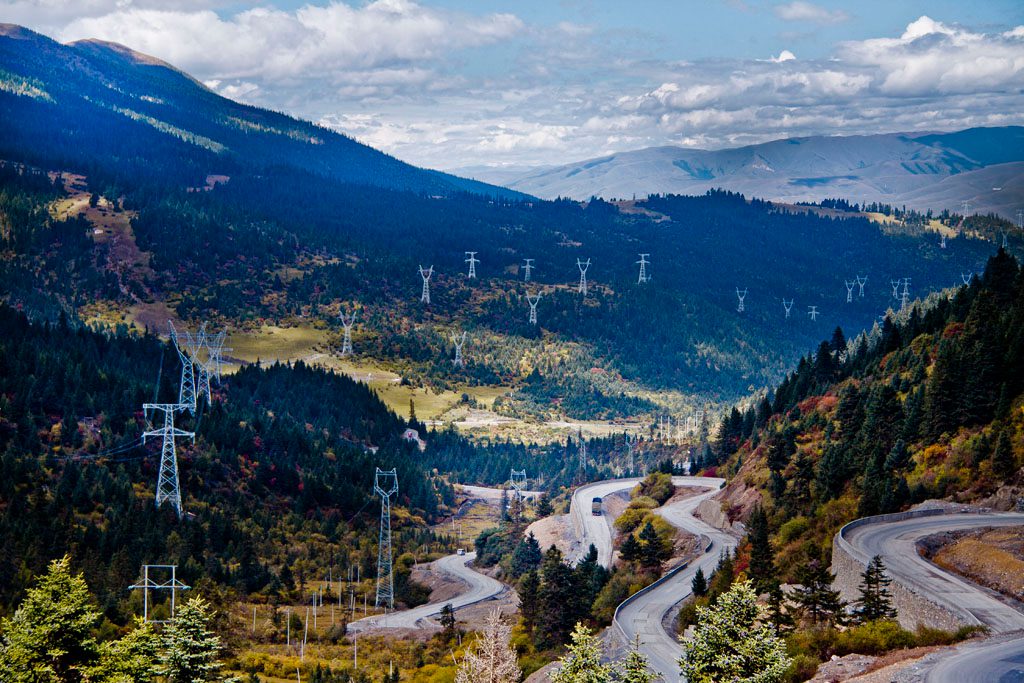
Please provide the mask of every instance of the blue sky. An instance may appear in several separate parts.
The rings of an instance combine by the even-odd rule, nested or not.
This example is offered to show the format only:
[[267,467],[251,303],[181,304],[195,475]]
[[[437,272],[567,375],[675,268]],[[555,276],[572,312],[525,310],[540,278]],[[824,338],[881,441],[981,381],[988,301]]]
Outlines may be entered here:
[[414,163],[439,168],[552,165],[627,149],[668,144],[713,148],[739,145],[792,135],[849,134],[1024,123],[1024,2],[1005,0],[963,2],[759,0],[608,2],[589,0],[419,0],[279,0],[260,3],[198,0],[0,0],[0,20],[20,23],[64,41],[90,37],[116,41],[173,63],[228,97],[284,111],[331,126]]

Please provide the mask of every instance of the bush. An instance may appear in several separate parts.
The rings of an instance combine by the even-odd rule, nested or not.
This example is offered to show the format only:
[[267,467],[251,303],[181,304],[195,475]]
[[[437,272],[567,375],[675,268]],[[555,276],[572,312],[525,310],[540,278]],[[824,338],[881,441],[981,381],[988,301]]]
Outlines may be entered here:
[[617,570],[599,592],[592,607],[592,615],[598,622],[603,624],[610,623],[617,606],[628,597],[654,581],[655,577],[643,572],[636,572],[625,570]]
[[835,654],[841,656],[846,654],[855,653],[871,655],[878,655],[892,650],[909,648],[919,644],[914,634],[902,628],[897,622],[885,620],[870,622],[857,626],[839,634],[835,643]]
[[794,540],[800,539],[810,527],[810,520],[806,517],[800,516],[792,519],[783,524],[779,529],[778,534],[778,544],[785,545]]
[[819,660],[812,656],[804,654],[799,654],[794,656],[790,665],[786,671],[783,678],[783,683],[802,683],[810,679],[816,674],[819,664]]
[[634,490],[632,495],[636,496],[639,495],[649,497],[657,501],[658,505],[663,505],[674,494],[675,488],[672,482],[671,474],[656,472],[650,474],[642,481],[638,485]]
[[619,532],[624,534],[631,533],[640,526],[650,511],[643,508],[635,508],[629,507],[616,519],[614,525]]

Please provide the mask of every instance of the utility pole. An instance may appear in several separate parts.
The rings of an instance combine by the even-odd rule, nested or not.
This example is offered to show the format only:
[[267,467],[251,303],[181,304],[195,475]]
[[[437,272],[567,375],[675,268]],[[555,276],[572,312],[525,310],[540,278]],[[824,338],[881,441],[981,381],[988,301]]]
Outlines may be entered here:
[[785,311],[785,318],[788,319],[790,318],[791,310],[794,303],[793,298],[788,301],[784,299],[782,301]]
[[431,265],[428,270],[425,271],[420,264],[419,269],[419,273],[422,279],[422,285],[421,302],[430,305],[430,295],[429,282],[433,272],[433,266]]
[[586,272],[589,267],[591,262],[589,257],[586,262],[584,262],[577,258],[577,265],[580,271],[580,279],[578,287],[578,293],[582,294],[585,297],[588,291]]
[[736,292],[738,299],[738,303],[737,312],[741,313],[745,311],[745,298],[748,292],[747,288],[741,291],[736,287]]
[[381,496],[381,510],[377,570],[377,581],[375,603],[375,607],[380,607],[383,602],[386,609],[394,609],[394,588],[392,568],[392,547],[391,540],[390,507],[391,497],[398,493],[398,481],[396,468],[385,472],[376,467],[374,489],[374,494]]
[[529,282],[531,279],[531,274],[533,267],[534,269],[533,263],[534,259],[530,258],[528,259],[524,259],[524,282]]
[[353,351],[351,339],[351,334],[352,328],[356,319],[356,311],[354,310],[350,313],[340,313],[340,319],[342,323],[344,331],[343,342],[341,353],[342,357],[352,355]]
[[452,342],[455,348],[455,355],[453,363],[455,367],[462,368],[464,365],[462,349],[466,341],[467,332],[463,331],[460,339],[457,333],[452,336]]
[[175,437],[192,438],[194,444],[195,433],[177,429],[174,424],[174,412],[187,409],[188,405],[178,404],[153,404],[143,404],[144,414],[149,415],[149,411],[161,411],[165,414],[163,428],[146,431],[142,435],[144,444],[148,437],[162,437],[161,459],[154,503],[158,509],[166,500],[174,508],[179,518],[183,515],[177,463]]
[[864,297],[865,289],[865,285],[868,279],[867,276],[862,276],[857,275],[856,282],[859,287],[859,297]]
[[[157,565],[143,564],[142,569],[142,582],[128,586],[130,590],[142,589],[144,596],[144,623],[165,623],[165,621],[150,620],[148,616],[149,606],[149,590],[171,590],[171,602],[170,617],[172,621],[175,615],[177,590],[190,590],[191,586],[186,585],[176,578],[176,565]],[[170,578],[164,582],[155,581],[150,576],[150,570],[163,570],[169,572]]]
[[816,318],[818,314],[817,306],[808,306],[808,314],[812,321],[816,321]]
[[640,259],[637,263],[639,266],[639,271],[638,284],[648,283],[649,279],[646,270],[646,266],[650,263],[645,259],[650,255],[645,253],[639,253]]
[[541,293],[539,292],[534,295],[527,294],[526,297],[530,308],[529,319],[529,323],[533,325],[537,325],[537,306],[541,297]]
[[476,279],[476,264],[480,261],[474,257],[479,252],[472,251],[468,251],[464,253],[468,258],[464,260],[469,264],[467,279]]

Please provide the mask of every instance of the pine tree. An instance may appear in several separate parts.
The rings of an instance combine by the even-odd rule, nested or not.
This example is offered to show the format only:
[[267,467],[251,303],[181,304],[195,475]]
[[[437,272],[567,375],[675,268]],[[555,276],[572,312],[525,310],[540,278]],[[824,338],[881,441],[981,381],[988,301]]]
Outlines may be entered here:
[[863,573],[860,588],[860,597],[857,602],[856,614],[858,622],[863,623],[886,619],[894,619],[897,613],[893,605],[888,588],[892,580],[885,574],[885,568],[882,558],[876,554]]
[[667,545],[659,536],[652,523],[648,521],[641,530],[638,536],[641,546],[640,563],[643,567],[650,568],[660,568],[662,562],[670,557],[671,553],[671,549]]
[[446,643],[450,642],[455,638],[457,621],[455,615],[454,609],[451,603],[447,603],[442,608],[439,617],[439,621],[442,628],[442,638]]
[[1016,464],[1016,460],[1010,435],[1010,427],[1004,427],[1000,432],[992,457],[992,465],[993,473],[1002,480],[1006,480],[1012,477],[1017,469]]
[[625,562],[634,562],[640,559],[642,549],[638,540],[632,534],[628,534],[620,547],[620,557]]
[[539,568],[542,558],[542,553],[538,542],[532,531],[530,534],[519,542],[513,552],[511,559],[511,573],[514,579],[528,572]]
[[571,642],[568,646],[566,654],[559,660],[560,668],[549,676],[551,683],[611,683],[614,679],[614,670],[613,666],[601,663],[602,649],[600,641],[582,623],[577,623],[571,634]]
[[749,575],[757,591],[762,592],[766,591],[775,578],[777,573],[774,561],[774,553],[770,544],[768,519],[762,507],[758,505],[752,511],[748,521],[748,540],[751,545],[751,550],[749,566]]
[[97,663],[101,650],[93,636],[93,631],[102,615],[95,607],[85,581],[81,575],[71,575],[69,556],[50,562],[47,572],[38,579],[12,617],[2,621],[3,640],[0,644],[0,668],[9,683],[32,683],[49,681],[72,682],[82,681],[84,670]]
[[133,629],[121,639],[102,643],[100,647],[100,663],[89,671],[87,678],[91,683],[148,683],[155,679],[158,658],[159,639],[150,625],[138,618]]
[[694,596],[698,597],[702,597],[708,593],[708,583],[702,568],[698,567],[691,582],[691,589]]
[[549,517],[553,512],[553,508],[547,494],[541,494],[538,498],[536,508],[536,512],[539,518]]
[[719,683],[727,680],[733,683],[775,683],[780,681],[790,662],[783,642],[770,624],[765,623],[751,583],[746,581],[734,585],[711,607],[697,607],[697,618],[693,639],[683,643],[684,654],[679,663],[683,676],[691,683]]
[[816,625],[823,624],[841,623],[844,604],[840,598],[839,592],[831,588],[834,577],[823,562],[814,559],[797,571],[797,581],[799,585],[793,590],[792,597],[807,621]]
[[192,597],[177,609],[176,615],[164,631],[162,641],[163,649],[159,674],[165,677],[167,683],[199,683],[224,681],[219,672],[223,665],[218,658],[222,648],[219,638],[209,628],[213,615],[208,603],[202,597]]
[[511,628],[502,618],[499,610],[495,609],[488,614],[483,631],[478,639],[467,651],[463,660],[459,665],[454,683],[518,683],[522,674],[515,652],[510,645],[511,635]]
[[563,562],[561,552],[553,546],[545,553],[541,571],[541,583],[539,593],[539,609],[535,637],[538,646],[543,649],[563,644],[569,636],[573,625],[572,610],[566,608],[573,603],[575,588],[572,569]]
[[529,571],[521,578],[518,587],[518,592],[520,599],[520,614],[527,631],[532,632],[536,625],[540,607],[539,598],[540,582],[536,571]]
[[616,678],[617,683],[652,683],[660,677],[656,674],[650,671],[647,658],[640,651],[640,639],[638,634],[621,664],[621,670]]

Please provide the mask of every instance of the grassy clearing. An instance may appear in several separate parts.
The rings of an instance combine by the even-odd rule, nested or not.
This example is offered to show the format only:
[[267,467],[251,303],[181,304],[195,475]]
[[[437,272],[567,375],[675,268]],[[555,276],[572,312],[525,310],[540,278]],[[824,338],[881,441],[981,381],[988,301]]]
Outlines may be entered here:
[[304,325],[286,328],[275,326],[265,326],[254,332],[236,332],[228,335],[225,345],[232,349],[227,355],[237,368],[238,362],[253,363],[258,360],[264,363],[297,361],[301,360],[312,363],[320,362],[329,356],[326,352],[327,332],[312,326]]

